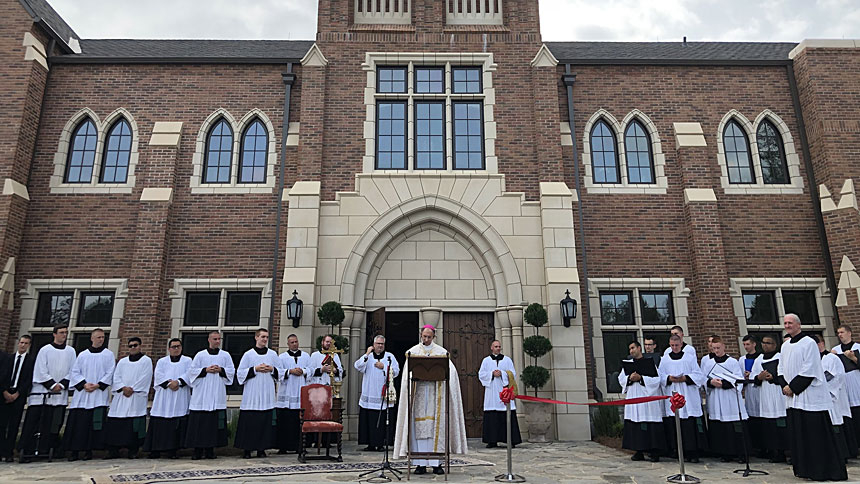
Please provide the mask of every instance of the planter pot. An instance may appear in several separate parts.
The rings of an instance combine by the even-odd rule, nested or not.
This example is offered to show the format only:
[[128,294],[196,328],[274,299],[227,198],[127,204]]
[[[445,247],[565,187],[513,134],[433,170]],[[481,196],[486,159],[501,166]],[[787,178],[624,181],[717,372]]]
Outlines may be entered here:
[[543,443],[550,442],[547,436],[551,429],[553,405],[541,402],[530,402],[524,401],[519,404],[523,405],[526,411],[525,417],[528,427],[529,436],[528,441],[535,443]]

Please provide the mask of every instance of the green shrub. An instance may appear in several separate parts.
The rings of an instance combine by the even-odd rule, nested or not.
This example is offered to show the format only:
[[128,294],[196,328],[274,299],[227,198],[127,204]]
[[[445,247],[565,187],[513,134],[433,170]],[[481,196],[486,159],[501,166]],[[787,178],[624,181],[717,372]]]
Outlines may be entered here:
[[523,370],[521,377],[523,383],[526,387],[535,388],[535,393],[549,381],[550,375],[549,370],[543,367],[534,365],[530,365]]
[[524,316],[525,322],[537,328],[545,325],[548,321],[548,317],[546,309],[539,303],[533,303],[528,306],[524,312]]
[[524,339],[523,344],[523,349],[525,353],[534,358],[539,358],[547,354],[552,349],[552,345],[549,339],[543,336],[533,335]]
[[[343,350],[343,354],[348,353],[350,345],[348,338],[340,335],[332,335],[334,342],[334,346],[338,349]],[[317,350],[321,350],[321,343],[325,335],[321,335],[316,338],[315,346]]]
[[623,436],[623,422],[620,417],[618,409],[613,406],[599,406],[593,414],[592,420],[596,435],[615,438]]
[[318,309],[317,314],[321,324],[334,327],[341,324],[345,318],[345,315],[343,310],[341,304],[335,301],[329,301],[325,303]]

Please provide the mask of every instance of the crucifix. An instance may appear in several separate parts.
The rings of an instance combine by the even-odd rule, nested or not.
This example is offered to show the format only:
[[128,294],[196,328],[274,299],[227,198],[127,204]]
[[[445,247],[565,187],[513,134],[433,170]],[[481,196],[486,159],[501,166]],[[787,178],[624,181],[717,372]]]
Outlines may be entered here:
[[323,365],[330,364],[331,368],[329,372],[330,381],[333,391],[332,398],[340,398],[340,389],[343,382],[335,380],[335,369],[334,360],[332,355],[337,354],[342,354],[344,351],[337,348],[335,343],[333,341],[331,348],[327,350],[321,350],[321,353],[327,355],[323,361]]

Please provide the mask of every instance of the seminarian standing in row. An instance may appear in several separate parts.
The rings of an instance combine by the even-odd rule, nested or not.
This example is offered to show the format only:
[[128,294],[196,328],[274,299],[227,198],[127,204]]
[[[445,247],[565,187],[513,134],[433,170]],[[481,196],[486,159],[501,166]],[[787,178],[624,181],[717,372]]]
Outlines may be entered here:
[[36,452],[40,455],[48,455],[50,450],[57,447],[68,401],[69,375],[76,358],[75,350],[66,344],[68,333],[68,326],[64,324],[53,327],[53,342],[41,348],[35,361],[32,388],[28,401],[28,406],[20,440],[21,456],[20,461],[24,463],[29,462]]
[[[495,339],[491,344],[491,355],[484,358],[478,373],[479,380],[484,387],[482,442],[489,448],[495,447],[500,443],[507,443],[507,437],[506,408],[500,397],[501,390],[516,383],[516,370],[512,360],[501,353],[501,342]],[[512,447],[522,442],[518,426],[515,403],[512,399],[510,403],[511,409],[511,443]]]
[[713,358],[702,358],[701,369],[706,378],[706,391],[707,401],[709,446],[712,453],[720,454],[722,462],[728,462],[734,459],[743,462],[745,458],[744,445],[745,434],[743,427],[747,425],[748,416],[743,401],[740,396],[743,386],[743,370],[739,361],[726,354],[725,343],[718,337],[712,339]]
[[[359,427],[358,444],[368,446],[363,450],[368,451],[382,450],[386,439],[386,419],[384,413],[388,407],[388,401],[384,391],[387,387],[389,370],[392,378],[398,377],[400,370],[399,365],[395,357],[390,353],[385,351],[385,337],[381,335],[374,336],[373,346],[368,347],[366,353],[354,362],[354,368],[363,375],[361,391],[359,402]],[[394,434],[393,430],[388,432],[389,444],[393,443]],[[392,414],[389,424],[393,424],[394,416]]]
[[92,459],[92,450],[100,450],[104,448],[105,428],[110,397],[109,388],[113,379],[115,360],[114,353],[105,347],[105,332],[101,329],[93,329],[90,335],[91,346],[79,353],[70,373],[70,384],[75,390],[71,403],[64,435],[64,449],[70,451],[69,462],[78,460],[80,452],[84,452],[84,460]]
[[[631,460],[638,461],[644,460],[644,452],[648,452],[650,462],[658,462],[660,453],[666,449],[666,438],[663,422],[663,401],[652,401],[640,404],[624,406],[624,430],[622,442],[622,447],[626,449],[636,451]],[[632,340],[627,347],[631,358],[622,362],[622,370],[618,376],[618,380],[627,399],[661,395],[661,382],[653,358],[644,358],[640,343]]]
[[[850,415],[850,408],[844,384],[846,374],[842,362],[839,357],[826,349],[823,339],[816,335],[812,335],[818,346],[827,386],[831,399],[831,405],[829,409],[829,415],[836,439],[836,445],[841,457],[845,460],[852,456],[846,436],[844,421],[845,414]],[[855,457],[857,453],[856,446],[852,453]]]
[[854,440],[860,443],[860,370],[856,369],[860,352],[860,343],[854,342],[851,329],[845,325],[841,325],[837,330],[837,334],[840,344],[832,348],[832,352],[838,355],[843,355],[848,360],[847,365],[853,363],[852,368],[846,372],[846,390],[852,416],[846,421],[848,429],[853,429],[854,433]]
[[307,378],[306,385],[315,384],[331,385],[331,373],[333,373],[335,381],[341,381],[344,375],[343,369],[339,355],[335,353],[329,354],[322,352],[331,350],[334,342],[332,335],[325,335],[321,341],[321,347],[322,351],[317,351],[312,354],[308,366],[309,374],[305,377]]
[[19,427],[28,395],[32,386],[33,369],[36,357],[34,352],[30,351],[32,340],[31,335],[23,335],[18,339],[17,350],[8,360],[8,366],[0,366],[0,378],[8,377],[8,385],[4,384],[0,401],[0,457],[7,462],[12,462],[15,443],[17,439]]
[[112,387],[113,398],[111,402],[106,426],[107,434],[105,440],[109,450],[108,458],[116,458],[119,454],[119,449],[124,448],[128,449],[128,458],[133,459],[137,457],[138,451],[144,440],[146,432],[147,401],[153,378],[153,367],[151,359],[141,351],[142,340],[138,337],[133,337],[128,340],[128,355],[118,362],[115,369]]
[[[673,334],[670,338],[669,343],[670,353],[661,360],[658,373],[663,379],[664,395],[671,396],[676,392],[684,396],[686,405],[678,410],[685,461],[698,463],[700,455],[708,448],[708,444],[702,407],[700,388],[704,386],[706,378],[694,358],[685,357],[686,349],[682,348],[683,343],[681,337]],[[671,403],[667,400],[665,406],[664,428],[668,441],[668,448],[677,452],[677,438],[674,417],[674,413],[671,409]]]
[[168,355],[159,359],[155,366],[153,387],[155,394],[150,414],[150,419],[143,451],[150,452],[150,458],[159,458],[162,451],[166,452],[168,457],[174,460],[177,456],[177,452],[183,445],[186,434],[190,399],[190,388],[187,383],[187,374],[191,366],[191,358],[182,354],[182,344],[180,339],[174,338],[168,342]]
[[294,334],[290,334],[287,339],[288,350],[279,356],[285,374],[278,387],[277,400],[277,430],[279,454],[285,454],[289,452],[298,452],[300,448],[301,433],[299,416],[301,405],[300,399],[301,387],[305,385],[307,367],[310,360],[310,355],[300,350],[298,337]]
[[252,451],[256,451],[256,457],[266,457],[265,450],[276,446],[276,384],[283,374],[283,369],[277,353],[268,348],[269,336],[268,330],[261,328],[255,331],[255,347],[245,352],[241,359],[237,373],[238,383],[244,387],[240,407],[239,418],[234,443],[235,447],[244,451],[243,458],[250,458]]
[[756,359],[751,370],[752,384],[760,387],[759,398],[759,417],[760,443],[763,451],[772,463],[784,462],[789,440],[786,419],[785,397],[783,394],[777,369],[780,359],[780,355],[775,337],[768,335],[761,338],[762,352]]
[[208,348],[196,353],[188,373],[188,383],[192,388],[192,392],[189,410],[188,429],[185,446],[194,449],[193,461],[203,458],[216,459],[215,448],[226,446],[228,442],[226,412],[226,388],[234,381],[235,369],[231,356],[225,351],[221,350],[221,334],[217,331],[211,331],[208,336]]

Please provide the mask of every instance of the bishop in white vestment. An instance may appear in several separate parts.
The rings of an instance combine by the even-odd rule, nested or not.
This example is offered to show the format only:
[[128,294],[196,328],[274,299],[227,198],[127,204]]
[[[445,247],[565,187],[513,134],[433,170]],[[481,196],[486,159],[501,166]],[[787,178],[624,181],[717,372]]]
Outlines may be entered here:
[[[449,380],[447,386],[444,382],[418,381],[409,390],[409,357],[444,356],[448,354],[447,350],[433,342],[435,335],[435,328],[429,325],[422,327],[421,342],[408,350],[406,363],[404,367],[404,376],[401,381],[400,398],[405,399],[408,394],[413,401],[413,409],[412,422],[408,418],[408,405],[404,399],[399,405],[394,452],[394,458],[405,458],[410,445],[413,452],[445,452],[446,439],[446,416],[445,401],[446,391],[449,396],[451,454],[467,454],[467,447],[464,416],[458,374],[453,362],[449,362]],[[427,466],[433,466],[434,474],[444,474],[439,459],[413,459],[412,464],[416,466],[415,474],[425,474]]]
[[[705,377],[694,358],[685,357],[686,350],[682,349],[682,341],[679,336],[671,335],[669,342],[670,353],[662,358],[657,372],[662,380],[663,394],[670,397],[676,392],[684,396],[686,405],[678,410],[678,416],[680,420],[684,457],[688,462],[698,463],[700,455],[707,450],[708,446],[706,427],[703,415],[700,389],[705,385]],[[667,438],[667,447],[677,452],[677,438],[674,417],[674,413],[671,409],[671,404],[668,400],[664,402],[665,409],[664,428]]]
[[[637,461],[644,460],[644,452],[648,452],[650,462],[659,462],[659,455],[666,447],[666,439],[663,421],[664,412],[663,401],[653,401],[634,405],[624,405],[624,430],[622,442],[622,448],[635,451],[632,460]],[[622,369],[619,375],[618,380],[627,399],[661,395],[661,380],[653,359],[643,357],[641,345],[638,341],[631,341],[628,346],[629,353],[631,358],[622,362]]]
[[301,433],[299,416],[301,405],[300,399],[301,389],[305,384],[308,364],[310,360],[310,354],[299,349],[299,340],[295,334],[290,334],[287,339],[288,350],[279,356],[284,373],[283,378],[279,381],[276,406],[278,410],[277,419],[277,435],[279,454],[285,454],[289,452],[298,452],[300,448]]
[[713,338],[712,347],[714,351],[714,358],[703,358],[701,366],[702,372],[706,377],[706,385],[709,445],[711,452],[720,455],[723,462],[728,462],[736,458],[741,462],[744,458],[744,439],[746,435],[748,449],[750,444],[748,434],[743,427],[747,424],[748,415],[741,394],[743,387],[743,370],[738,360],[731,357],[725,352],[725,343],[719,338]]
[[762,448],[763,453],[774,463],[785,461],[785,452],[789,447],[788,431],[786,418],[785,397],[782,392],[778,370],[780,355],[775,337],[770,335],[762,337],[761,341],[763,352],[756,358],[751,371],[754,385],[760,387],[759,398],[759,412],[760,420],[759,429]]
[[168,457],[174,460],[177,456],[177,452],[183,445],[186,434],[191,391],[186,379],[193,359],[182,354],[182,344],[180,338],[172,338],[168,344],[168,355],[161,358],[156,363],[153,386],[155,395],[150,413],[150,418],[143,450],[149,452],[151,458],[159,458],[162,452],[166,452]]
[[[484,388],[482,440],[488,448],[496,447],[500,443],[507,443],[507,421],[505,405],[501,400],[500,394],[503,389],[510,386],[516,386],[516,370],[511,359],[501,353],[501,342],[495,339],[491,344],[491,354],[483,359],[479,370],[478,377]],[[511,409],[511,445],[515,446],[522,442],[518,425],[515,402],[513,399],[510,403]]]
[[20,439],[21,463],[30,462],[32,456],[38,451],[39,455],[48,455],[50,449],[57,447],[68,401],[69,377],[76,358],[75,350],[66,344],[69,328],[65,325],[59,325],[53,328],[53,342],[40,348],[33,371],[33,384],[28,400],[28,405]]
[[137,457],[138,450],[143,443],[146,433],[146,422],[148,395],[152,384],[153,368],[151,359],[141,351],[141,338],[133,337],[128,340],[129,355],[118,362],[114,371],[112,389],[113,397],[108,414],[105,441],[109,449],[109,458],[117,457],[120,448],[128,448],[128,458],[132,459]]
[[233,446],[244,450],[244,458],[251,458],[251,451],[257,451],[257,457],[265,457],[265,449],[276,447],[276,383],[284,375],[282,364],[276,352],[268,348],[269,334],[267,330],[261,328],[255,332],[255,347],[245,352],[240,362],[237,372],[238,383],[243,386],[243,391],[238,424]]
[[84,460],[92,459],[92,450],[104,448],[104,426],[106,421],[110,395],[108,389],[112,381],[115,364],[114,354],[104,346],[106,333],[100,329],[94,329],[90,334],[91,346],[79,354],[70,372],[70,385],[75,389],[69,408],[69,413],[63,437],[65,451],[70,451],[69,461],[77,460],[81,451],[85,452]]
[[[393,443],[394,431],[386,428],[386,419],[385,412],[388,407],[388,402],[384,390],[387,389],[389,370],[392,380],[399,375],[400,369],[396,358],[389,352],[385,352],[385,337],[378,334],[374,339],[373,344],[362,357],[355,361],[354,368],[363,375],[359,404],[359,429],[358,444],[368,446],[363,450],[368,451],[382,450],[388,433],[389,444]],[[389,424],[393,424],[394,415],[392,412]]]
[[187,380],[192,389],[192,393],[189,408],[188,426],[185,447],[194,448],[193,460],[198,460],[205,456],[208,459],[216,459],[214,448],[227,446],[228,440],[226,413],[226,388],[233,382],[235,375],[235,367],[231,355],[220,348],[222,338],[218,331],[212,331],[208,336],[208,348],[197,353],[193,359],[187,375]]

